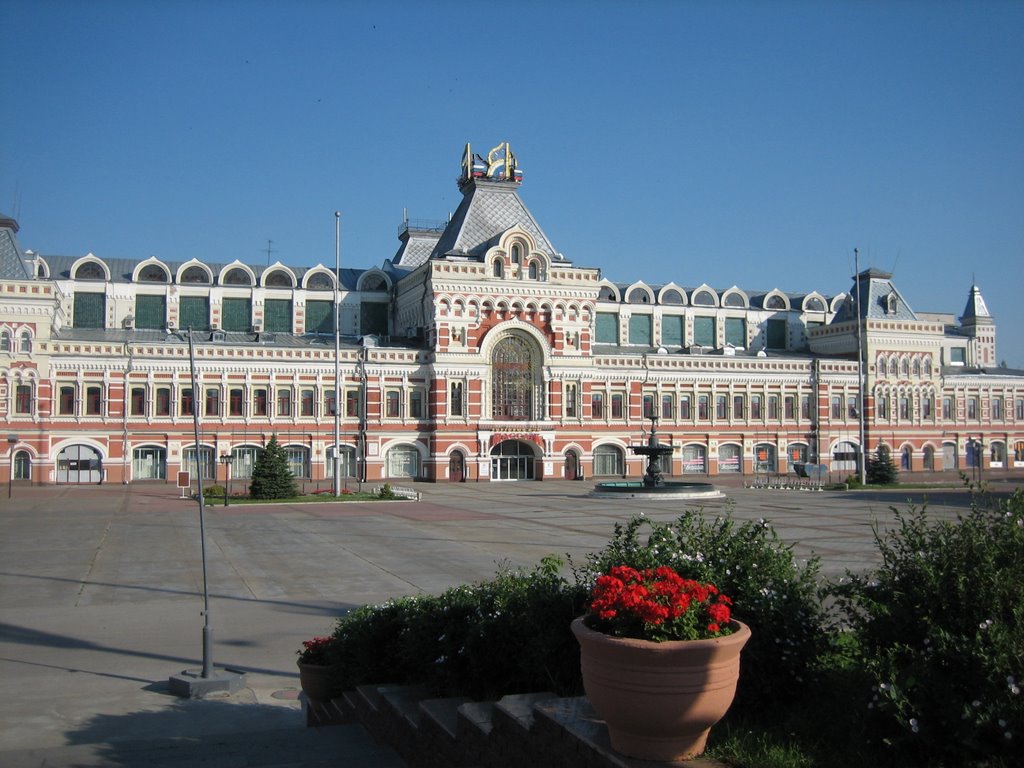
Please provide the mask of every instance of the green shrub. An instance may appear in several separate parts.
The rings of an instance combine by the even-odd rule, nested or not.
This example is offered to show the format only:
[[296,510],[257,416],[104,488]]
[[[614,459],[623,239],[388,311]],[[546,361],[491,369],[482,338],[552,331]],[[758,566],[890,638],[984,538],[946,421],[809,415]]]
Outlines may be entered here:
[[204,497],[224,497],[226,491],[224,486],[214,484],[214,485],[205,486],[203,489]]
[[565,695],[581,692],[578,646],[570,628],[571,620],[582,612],[584,593],[557,574],[561,564],[556,558],[547,558],[533,571],[502,569],[493,580],[451,588],[440,595],[407,597],[357,609],[339,620],[334,631],[336,660],[341,664],[341,684],[346,688],[367,683],[425,684],[439,695],[467,695],[479,698],[494,698],[505,694],[549,690]]
[[274,499],[295,498],[300,494],[290,467],[285,449],[276,441],[276,436],[272,436],[265,449],[254,464],[249,489],[250,496],[256,499]]
[[866,575],[852,574],[832,590],[859,643],[859,661],[872,686],[858,705],[869,709],[872,740],[889,746],[894,763],[930,765],[1017,764],[1024,735],[1024,548],[1024,498],[1020,492],[999,503],[976,496],[970,513],[953,522],[931,522],[923,508],[902,513],[894,509],[896,528],[876,537],[883,565]]
[[395,498],[395,494],[393,488],[389,483],[386,483],[382,486],[381,486],[377,494],[380,499],[391,499]]
[[774,529],[764,521],[738,523],[728,517],[708,520],[699,512],[690,510],[671,524],[655,523],[643,517],[633,517],[626,525],[616,524],[613,538],[605,548],[587,558],[586,568],[577,571],[577,581],[585,587],[613,565],[626,564],[638,569],[668,565],[685,577],[713,583],[734,601],[734,616],[749,625],[753,634],[743,652],[741,677],[736,700],[736,708],[754,708],[775,706],[800,693],[810,681],[818,654],[826,643],[823,631],[823,615],[818,597],[818,561],[813,559],[801,567],[794,559],[790,546],[783,544]]

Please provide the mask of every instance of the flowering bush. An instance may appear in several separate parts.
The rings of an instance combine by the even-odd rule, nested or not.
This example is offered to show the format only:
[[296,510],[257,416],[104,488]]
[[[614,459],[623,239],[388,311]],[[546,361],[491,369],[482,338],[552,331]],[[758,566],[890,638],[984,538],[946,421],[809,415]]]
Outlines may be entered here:
[[664,566],[639,570],[623,565],[617,565],[598,578],[592,593],[590,622],[595,629],[614,636],[644,639],[659,642],[670,640],[697,640],[731,634],[730,622],[732,601],[713,585],[682,577],[670,567]]
[[327,665],[331,663],[330,656],[331,647],[334,642],[334,638],[327,636],[319,636],[302,642],[303,648],[296,652],[299,655],[298,662],[304,664],[323,665]]

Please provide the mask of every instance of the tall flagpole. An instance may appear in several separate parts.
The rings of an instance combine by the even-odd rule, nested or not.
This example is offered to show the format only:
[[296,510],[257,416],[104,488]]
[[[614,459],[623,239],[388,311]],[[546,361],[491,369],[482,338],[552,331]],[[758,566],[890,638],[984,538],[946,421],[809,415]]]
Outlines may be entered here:
[[340,497],[341,493],[340,462],[340,398],[341,391],[340,376],[340,297],[339,289],[340,279],[340,211],[336,211],[336,276],[334,292],[334,323],[335,345],[335,387],[334,410],[335,423],[334,434],[334,497]]
[[866,484],[866,469],[867,453],[865,419],[865,409],[867,400],[865,390],[866,385],[865,372],[865,358],[862,334],[862,323],[866,325],[866,312],[862,317],[861,298],[861,282],[859,266],[859,249],[855,248],[855,268],[856,304],[858,368],[858,422],[860,447],[859,478],[862,486]]

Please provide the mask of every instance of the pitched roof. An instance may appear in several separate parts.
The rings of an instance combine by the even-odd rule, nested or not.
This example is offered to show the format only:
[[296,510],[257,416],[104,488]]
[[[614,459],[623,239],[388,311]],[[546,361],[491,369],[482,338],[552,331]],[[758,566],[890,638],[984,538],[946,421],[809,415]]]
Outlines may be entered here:
[[516,226],[521,227],[534,239],[537,248],[545,252],[555,261],[564,262],[564,258],[558,253],[517,194],[518,186],[515,182],[484,179],[473,179],[463,186],[463,199],[431,254],[431,258],[442,258],[448,256],[469,256],[481,258],[487,250],[495,244],[503,233]]

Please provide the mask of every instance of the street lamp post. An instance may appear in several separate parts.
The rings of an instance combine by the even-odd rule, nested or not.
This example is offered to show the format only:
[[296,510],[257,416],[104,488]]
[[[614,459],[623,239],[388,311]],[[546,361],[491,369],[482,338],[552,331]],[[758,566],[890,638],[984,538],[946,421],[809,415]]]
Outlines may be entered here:
[[225,480],[224,505],[226,508],[229,504],[228,500],[230,488],[230,463],[232,458],[230,454],[227,453],[220,456],[220,461],[225,465]]
[[10,499],[12,495],[14,472],[14,447],[19,441],[18,435],[13,434],[9,434],[7,439],[9,447],[10,464],[9,471],[9,477],[8,498]]

